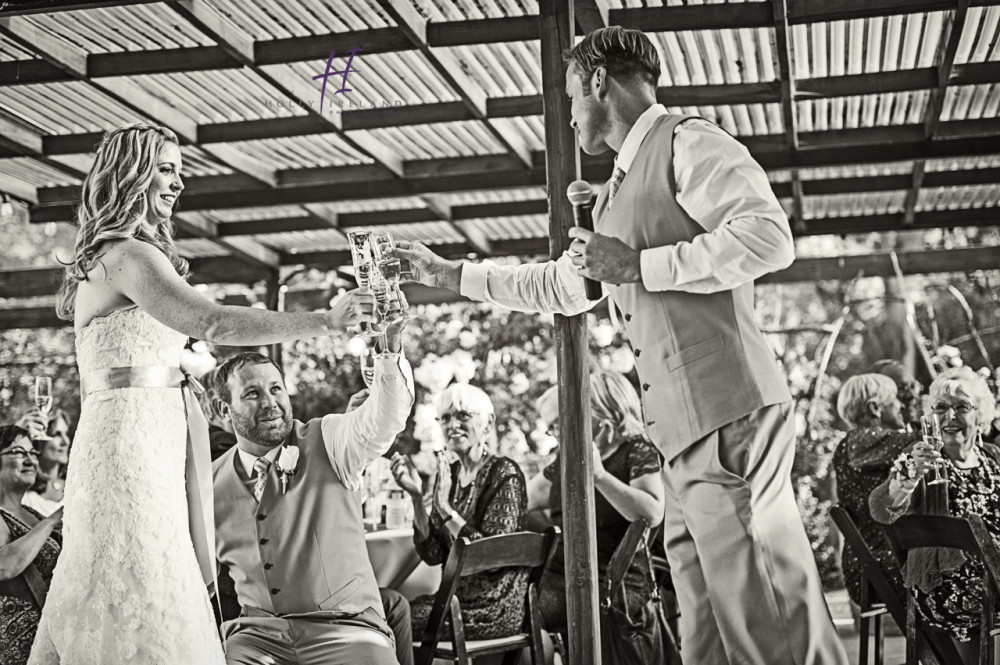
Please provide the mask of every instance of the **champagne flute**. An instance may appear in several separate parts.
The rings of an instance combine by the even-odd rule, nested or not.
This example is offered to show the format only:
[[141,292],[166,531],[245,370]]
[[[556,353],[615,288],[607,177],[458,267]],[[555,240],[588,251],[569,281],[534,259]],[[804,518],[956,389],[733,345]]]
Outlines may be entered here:
[[[347,233],[356,280],[361,288],[370,288],[370,281],[373,264],[371,246],[371,231],[353,231]],[[366,321],[361,323],[361,330],[355,337],[373,337],[383,334],[374,328]]]
[[371,242],[372,254],[376,265],[380,273],[390,286],[397,306],[397,313],[393,320],[407,319],[411,318],[406,301],[399,286],[401,271],[401,263],[398,257],[392,256],[388,253],[396,248],[396,244],[390,232],[373,234]]
[[[943,449],[943,440],[941,435],[940,424],[936,414],[921,416],[921,428],[923,441],[939,452]],[[934,463],[934,478],[928,481],[928,485],[935,485],[948,483],[949,479],[948,464],[943,460],[936,460]]]
[[41,414],[47,418],[52,405],[52,382],[50,377],[44,376],[39,376],[35,378],[34,387],[34,401]]

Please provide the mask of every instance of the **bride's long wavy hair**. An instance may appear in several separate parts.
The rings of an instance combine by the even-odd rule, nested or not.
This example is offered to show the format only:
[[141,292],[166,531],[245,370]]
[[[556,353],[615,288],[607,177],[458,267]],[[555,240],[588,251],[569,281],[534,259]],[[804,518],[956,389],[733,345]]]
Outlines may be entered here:
[[74,315],[76,294],[80,282],[84,281],[102,254],[107,242],[132,238],[150,243],[164,253],[181,276],[188,276],[188,263],[178,254],[173,238],[174,226],[171,219],[153,228],[145,222],[148,210],[147,192],[153,180],[159,153],[165,142],[179,143],[177,137],[171,130],[151,124],[139,123],[107,132],[97,148],[95,161],[83,184],[81,202],[76,213],[77,235],[72,262],[68,263],[64,281],[57,300],[57,315],[64,320],[71,320]]

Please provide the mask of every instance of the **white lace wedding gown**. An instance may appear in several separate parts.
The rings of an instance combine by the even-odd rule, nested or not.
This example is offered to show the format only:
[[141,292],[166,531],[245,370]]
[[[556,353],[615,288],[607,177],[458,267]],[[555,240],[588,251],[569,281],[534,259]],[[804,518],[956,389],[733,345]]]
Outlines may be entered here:
[[[189,531],[185,489],[186,423],[181,389],[173,388],[128,388],[95,392],[86,399],[73,445],[65,488],[64,541],[28,665],[222,665],[225,661]],[[95,319],[76,336],[77,359],[81,373],[96,369],[132,366],[178,366],[185,338],[135,307]]]

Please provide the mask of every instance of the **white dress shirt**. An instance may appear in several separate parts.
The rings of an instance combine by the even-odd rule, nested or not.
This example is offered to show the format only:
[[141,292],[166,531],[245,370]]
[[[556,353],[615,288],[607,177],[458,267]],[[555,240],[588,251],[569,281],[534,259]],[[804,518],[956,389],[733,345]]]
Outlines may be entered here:
[[[711,293],[730,289],[791,264],[794,259],[794,248],[787,217],[774,195],[764,170],[754,161],[744,146],[718,127],[704,120],[692,119],[679,124],[674,134],[673,157],[677,204],[706,231],[689,241],[640,251],[641,282],[648,291],[676,290],[694,293]],[[520,311],[546,311],[575,316],[596,304],[585,297],[583,283],[567,251],[558,260],[517,266],[499,266],[491,263],[463,264],[460,294]],[[614,165],[627,173],[655,120],[668,112],[657,103],[644,112],[629,131]]]
[[[364,469],[373,460],[378,458],[391,447],[397,434],[403,430],[413,404],[415,392],[412,370],[407,360],[400,354],[389,354],[387,357],[375,357],[375,371],[370,394],[361,406],[347,414],[329,414],[322,417],[321,428],[324,444],[334,470],[347,487],[355,491],[361,490]],[[249,478],[254,478],[253,464],[259,458],[239,448],[238,453],[240,461]],[[263,456],[273,463],[268,469],[269,474],[280,451],[280,444]]]

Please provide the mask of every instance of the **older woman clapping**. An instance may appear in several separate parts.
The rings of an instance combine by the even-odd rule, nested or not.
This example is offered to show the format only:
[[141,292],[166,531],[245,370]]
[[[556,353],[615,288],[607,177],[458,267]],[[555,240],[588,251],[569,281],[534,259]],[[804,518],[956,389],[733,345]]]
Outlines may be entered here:
[[[981,434],[993,419],[995,400],[984,380],[967,367],[950,369],[938,376],[930,387],[930,409],[939,419],[943,445],[940,452],[924,440],[915,444],[897,460],[888,480],[873,491],[869,503],[873,518],[889,524],[903,514],[930,512],[927,505],[934,495],[932,488],[946,488],[947,511],[952,517],[980,514],[995,539],[1000,535],[1000,448],[982,441]],[[941,582],[928,589],[926,584],[916,584],[913,589],[925,618],[932,626],[949,631],[958,640],[965,662],[974,662],[979,643],[973,639],[978,629],[980,599],[982,591],[982,564],[974,557],[950,570],[941,570]],[[925,476],[936,464],[944,466],[949,480],[947,484],[928,487]]]
[[0,652],[3,656],[3,662],[13,665],[26,663],[37,628],[41,612],[34,591],[22,574],[31,567],[32,580],[39,576],[45,585],[49,584],[61,546],[61,537],[57,530],[61,524],[62,507],[47,518],[29,508],[21,505],[23,496],[36,481],[38,453],[34,450],[27,430],[11,425],[0,427],[0,561],[0,628]]

